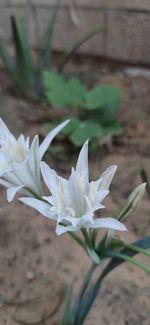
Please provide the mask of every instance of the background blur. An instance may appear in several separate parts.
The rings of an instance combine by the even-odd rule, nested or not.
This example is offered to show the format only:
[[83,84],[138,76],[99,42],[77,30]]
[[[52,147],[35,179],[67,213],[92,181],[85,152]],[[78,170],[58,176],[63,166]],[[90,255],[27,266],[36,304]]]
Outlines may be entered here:
[[[75,166],[81,144],[90,137],[89,163],[91,179],[97,179],[104,170],[113,163],[119,166],[112,182],[110,193],[105,202],[106,208],[103,212],[102,216],[113,216],[124,204],[131,191],[146,178],[150,182],[150,0],[62,0],[55,24],[51,57],[49,52],[45,78],[43,77],[44,63],[38,56],[40,44],[56,6],[56,0],[0,0],[0,49],[1,53],[0,66],[0,116],[17,138],[22,133],[31,137],[39,133],[41,141],[53,126],[69,117],[73,120],[72,126],[56,138],[45,158],[49,165],[65,177],[69,177],[71,166]],[[57,325],[64,306],[66,290],[74,278],[74,295],[77,291],[91,261],[67,234],[58,237],[55,233],[55,223],[45,218],[34,210],[23,205],[15,198],[13,202],[8,204],[5,189],[0,186],[0,325],[30,324]],[[102,290],[84,325],[149,325],[150,315],[149,301],[150,301],[149,274],[127,263],[115,270],[103,283]],[[150,189],[145,195],[140,207],[126,221],[128,232],[123,236],[128,243],[150,234]],[[73,43],[96,27],[103,28],[100,32],[82,45],[61,72],[59,77],[56,73],[61,57]],[[27,32],[26,34],[19,20],[23,16]],[[13,60],[4,60],[7,56],[2,43]],[[147,259],[139,257],[144,264],[148,263]],[[17,22],[9,20],[12,15]],[[29,41],[26,43],[25,33]],[[58,311],[54,309],[58,303]],[[13,40],[12,31],[15,36]]]

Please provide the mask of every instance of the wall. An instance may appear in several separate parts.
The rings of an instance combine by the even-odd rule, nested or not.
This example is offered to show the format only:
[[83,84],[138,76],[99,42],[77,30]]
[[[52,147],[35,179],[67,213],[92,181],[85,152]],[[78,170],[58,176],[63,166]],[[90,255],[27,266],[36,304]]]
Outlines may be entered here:
[[[76,40],[80,38],[84,33],[98,26],[102,26],[103,32],[100,33],[87,43],[80,49],[80,53],[95,54],[100,56],[117,60],[128,61],[134,63],[139,63],[150,64],[150,39],[149,35],[150,27],[150,0],[124,0],[126,1],[118,0],[62,0],[61,9],[59,13],[53,44],[54,49],[64,51],[68,47]],[[15,14],[18,17],[25,17],[30,38],[31,44],[35,47],[39,40],[43,34],[49,21],[53,8],[57,0],[0,0],[0,35],[6,42],[11,43],[11,36],[9,22],[9,18],[11,14]]]

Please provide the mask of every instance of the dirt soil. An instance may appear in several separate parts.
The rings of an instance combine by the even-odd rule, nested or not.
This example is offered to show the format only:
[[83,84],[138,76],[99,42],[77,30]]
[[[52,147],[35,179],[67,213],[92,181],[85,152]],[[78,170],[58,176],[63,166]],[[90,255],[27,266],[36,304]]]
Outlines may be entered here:
[[[61,297],[64,303],[64,292],[74,278],[74,296],[78,291],[80,284],[90,264],[90,259],[75,242],[66,234],[59,237],[55,234],[55,225],[32,209],[25,206],[15,200],[11,204],[7,203],[5,190],[1,187],[0,192],[0,325],[15,325],[19,319],[19,324],[37,324],[54,325],[58,324],[63,307],[60,303]],[[96,69],[93,77],[88,65],[83,67],[89,78],[94,78],[98,82],[106,82],[122,88],[123,92],[121,108],[119,119],[124,128],[124,133],[120,137],[105,140],[95,153],[90,155],[90,163],[91,179],[97,179],[101,172],[111,164],[118,164],[118,170],[111,185],[111,193],[105,202],[107,207],[102,216],[112,215],[125,201],[129,194],[141,181],[138,170],[143,166],[150,177],[150,76],[133,76],[120,69]],[[100,293],[84,325],[150,325],[150,277],[144,271],[125,263],[105,279]],[[10,95],[6,89],[8,85],[8,81],[2,70],[0,80],[1,84],[0,101],[1,116],[16,135],[23,132],[32,136],[40,130],[40,120],[44,109],[33,103],[27,103]],[[128,233],[123,235],[126,241],[130,242],[142,236],[148,235],[150,230],[150,198],[145,194],[142,204],[126,222]],[[76,158],[74,154],[71,159],[69,153],[66,160],[60,156],[49,159],[49,163],[65,176],[69,174],[71,166]],[[148,259],[139,257],[143,262],[148,263]],[[54,309],[58,304],[58,312]]]

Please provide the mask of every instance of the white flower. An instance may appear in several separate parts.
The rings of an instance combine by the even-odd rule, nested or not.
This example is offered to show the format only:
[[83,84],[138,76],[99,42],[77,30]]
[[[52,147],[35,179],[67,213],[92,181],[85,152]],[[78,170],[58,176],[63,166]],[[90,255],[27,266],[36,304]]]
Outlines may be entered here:
[[88,142],[86,142],[82,148],[77,162],[76,169],[72,169],[70,178],[67,180],[57,175],[55,171],[51,169],[43,162],[41,164],[41,169],[44,180],[52,195],[48,197],[44,197],[42,198],[48,202],[40,201],[34,198],[21,198],[21,201],[36,209],[45,216],[56,220],[57,222],[56,233],[59,235],[68,231],[75,231],[81,228],[108,228],[122,231],[126,230],[125,226],[114,218],[94,218],[94,213],[96,210],[104,208],[104,207],[101,203],[106,196],[108,195],[109,191],[108,189],[114,174],[116,170],[116,166],[114,165],[108,168],[97,181],[89,182],[88,159]]
[[36,195],[42,195],[42,189],[40,175],[40,162],[48,147],[53,139],[57,134],[68,122],[68,121],[61,124],[50,132],[42,143],[43,144],[39,145],[39,137],[36,135],[33,140],[30,147],[29,142],[29,138],[25,139],[21,134],[17,140],[9,130],[1,118],[0,120],[0,180],[0,184],[8,188],[7,191],[7,198],[9,202],[13,199],[18,190],[25,195],[29,195],[32,196],[32,192]]

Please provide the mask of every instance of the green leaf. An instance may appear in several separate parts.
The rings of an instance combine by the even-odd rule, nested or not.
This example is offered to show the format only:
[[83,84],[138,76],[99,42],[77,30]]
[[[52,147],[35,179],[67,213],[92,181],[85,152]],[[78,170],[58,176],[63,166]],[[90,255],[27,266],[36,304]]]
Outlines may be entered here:
[[66,64],[72,56],[73,56],[80,46],[81,46],[90,39],[94,36],[100,32],[104,30],[103,28],[99,27],[95,29],[94,30],[87,33],[83,36],[76,42],[75,42],[67,52],[68,53],[65,53],[62,57],[60,64],[58,65],[58,69],[59,73],[63,73],[62,72]]
[[77,146],[81,146],[89,137],[89,139],[96,138],[100,138],[102,137],[104,133],[103,132],[103,128],[97,123],[93,121],[88,120],[88,121],[81,122],[78,128],[78,129],[75,130],[70,137],[70,140]]
[[117,123],[112,124],[111,126],[107,127],[104,128],[104,132],[107,134],[116,135],[121,135],[123,132],[123,128],[120,124],[116,122]]
[[48,71],[43,72],[44,84],[47,90],[46,91],[46,95],[49,103],[53,105],[55,107],[61,107],[65,106],[70,107],[75,107],[80,105],[84,98],[86,92],[85,87],[81,84],[79,80],[75,78],[70,79],[66,82],[60,74],[55,73]]
[[46,91],[45,93],[47,100],[49,104],[56,108],[61,108],[66,106],[67,100],[67,89],[65,81],[61,75],[52,72],[46,71],[43,74],[44,86],[46,87]]
[[17,21],[13,15],[11,18],[11,25],[15,50],[16,56],[16,63],[17,73],[20,81],[20,85],[19,88],[23,91],[25,95],[30,96],[34,98],[36,97],[35,80],[35,72],[33,67],[31,55],[28,41],[27,32],[25,26],[24,20],[20,19],[17,25]]
[[86,249],[88,254],[93,261],[96,265],[99,265],[101,261],[100,257],[98,255],[95,250],[87,246],[86,245]]
[[60,325],[71,325],[72,323],[72,311],[71,307],[72,301],[73,285],[72,283],[71,286],[68,288],[66,300],[65,308],[62,318],[60,322]]
[[[111,250],[108,250],[105,254],[106,257],[112,257],[122,259],[124,261],[126,261],[132,264],[137,266],[145,271],[150,273],[150,267],[145,266],[144,264],[135,259],[134,258],[122,253]],[[138,253],[140,252],[136,250],[135,252]],[[133,251],[133,249],[130,250]],[[129,250],[129,245],[128,248]],[[134,246],[133,244],[132,246]]]
[[80,106],[80,105],[84,99],[86,93],[86,89],[85,88],[78,79],[74,78],[72,78],[68,80],[67,85],[68,96],[67,97],[67,105],[73,107]]
[[90,110],[103,108],[110,105],[113,106],[119,106],[117,105],[120,98],[121,93],[119,89],[117,88],[111,87],[113,86],[102,84],[104,85],[99,85],[95,87],[86,94],[86,100],[85,98],[84,108]]
[[58,86],[59,88],[64,86],[65,84],[65,82],[63,78],[60,74],[54,72],[48,71],[50,70],[45,70],[43,73],[44,85],[47,89],[48,90],[55,90]]
[[56,5],[53,11],[51,19],[49,23],[49,25],[45,34],[44,35],[41,46],[40,47],[40,55],[42,63],[44,69],[48,69],[50,66],[52,51],[52,44],[53,40],[54,30],[56,24],[58,13],[60,6],[61,0],[57,0]]
[[70,122],[65,126],[61,132],[63,134],[67,136],[71,134],[77,129],[78,129],[78,128],[80,124],[80,120],[76,117],[69,117],[71,116],[67,117],[70,119]]

